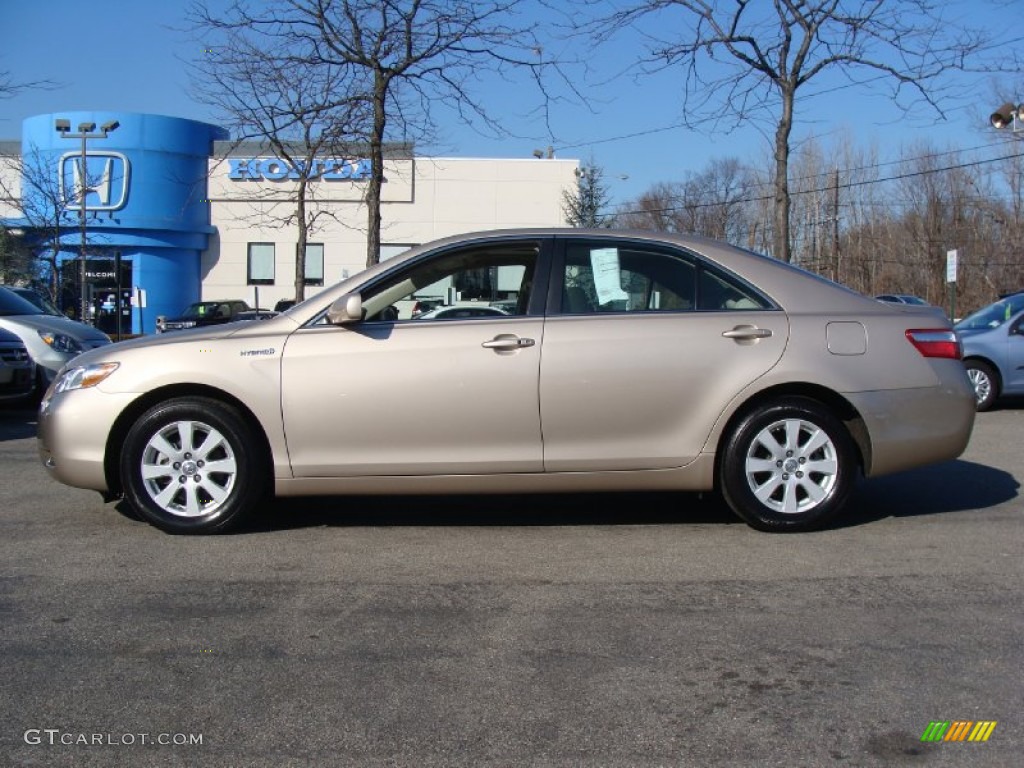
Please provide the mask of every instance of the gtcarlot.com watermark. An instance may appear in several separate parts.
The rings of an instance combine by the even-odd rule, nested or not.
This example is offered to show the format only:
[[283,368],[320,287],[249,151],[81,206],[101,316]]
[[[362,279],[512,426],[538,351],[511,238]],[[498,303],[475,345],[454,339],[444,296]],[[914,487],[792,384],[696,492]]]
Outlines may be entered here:
[[158,733],[141,732],[137,733],[97,732],[83,732],[67,731],[60,729],[27,729],[22,736],[27,745],[76,746],[201,746],[203,742],[203,734],[162,732]]

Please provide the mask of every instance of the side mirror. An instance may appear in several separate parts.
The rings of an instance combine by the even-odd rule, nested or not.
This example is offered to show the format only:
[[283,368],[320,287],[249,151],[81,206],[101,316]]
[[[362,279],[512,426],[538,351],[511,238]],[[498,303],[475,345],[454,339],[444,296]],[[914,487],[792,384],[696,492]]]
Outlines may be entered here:
[[331,304],[327,312],[327,321],[333,325],[339,325],[355,323],[362,320],[364,312],[360,294],[356,293],[351,293],[344,295]]

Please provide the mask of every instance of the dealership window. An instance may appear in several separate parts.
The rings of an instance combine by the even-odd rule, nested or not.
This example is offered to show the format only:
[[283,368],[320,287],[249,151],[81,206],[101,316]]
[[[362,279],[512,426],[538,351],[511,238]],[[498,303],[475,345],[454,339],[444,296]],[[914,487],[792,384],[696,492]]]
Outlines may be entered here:
[[307,243],[305,250],[305,282],[308,285],[321,286],[324,284],[324,245],[321,243]]
[[275,247],[273,243],[248,243],[247,285],[274,285],[275,267]]
[[380,249],[380,261],[383,262],[412,248],[417,244],[381,244]]

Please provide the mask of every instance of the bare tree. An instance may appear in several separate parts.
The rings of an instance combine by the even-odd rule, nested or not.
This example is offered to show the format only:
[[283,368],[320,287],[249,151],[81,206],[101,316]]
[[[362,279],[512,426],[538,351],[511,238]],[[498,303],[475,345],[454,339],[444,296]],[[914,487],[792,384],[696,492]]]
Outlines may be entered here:
[[688,121],[725,120],[731,125],[750,121],[752,115],[769,114],[774,122],[773,217],[772,251],[778,259],[791,260],[789,163],[792,132],[797,115],[798,97],[829,74],[838,75],[851,85],[889,83],[898,102],[923,101],[941,116],[943,74],[964,67],[990,44],[990,35],[943,19],[944,4],[938,0],[778,0],[756,3],[745,0],[635,0],[622,8],[579,26],[602,42],[649,20],[658,26],[642,28],[650,41],[648,55],[637,64],[640,72],[683,67],[683,107]]
[[40,89],[52,89],[56,85],[51,81],[45,80],[19,83],[12,79],[9,71],[0,71],[0,99],[10,98],[26,90],[35,88]]
[[34,261],[23,234],[19,234],[4,227],[0,226],[0,283],[9,284],[32,280],[35,276]]
[[626,226],[672,232],[694,233],[738,244],[745,244],[752,225],[756,188],[750,170],[734,158],[717,158],[711,160],[703,170],[691,173],[682,182],[660,183],[654,185],[636,201],[627,204],[616,219]]
[[235,1],[224,13],[213,13],[201,4],[193,6],[193,17],[212,30],[256,30],[267,39],[265,44],[279,55],[285,77],[294,77],[296,71],[331,69],[341,78],[346,99],[361,102],[369,115],[363,132],[368,140],[371,168],[366,197],[368,221],[367,266],[379,261],[385,141],[394,134],[406,138],[428,135],[434,124],[434,110],[442,105],[464,118],[498,128],[471,87],[483,70],[503,70],[508,67],[526,67],[534,73],[540,72],[532,26],[512,26],[513,13],[522,0],[480,0],[476,3],[446,0],[282,0],[257,8]]
[[[52,158],[31,146],[24,154],[4,156],[0,161],[4,163],[7,172],[0,174],[0,194],[8,200],[18,212],[23,222],[22,242],[34,259],[42,264],[41,272],[47,275],[51,297],[57,298],[60,294],[58,261],[62,248],[62,237],[75,232],[79,225],[79,192],[62,188],[60,179],[54,171]],[[99,179],[86,176],[78,181],[80,187],[88,189],[98,184]],[[5,179],[20,179],[19,189],[8,188]]]
[[[277,29],[257,24],[224,25],[196,5],[192,13],[201,34],[215,33],[217,42],[204,45],[202,58],[193,63],[193,90],[198,100],[219,109],[232,130],[236,148],[251,143],[271,152],[290,166],[288,177],[276,188],[262,192],[254,203],[254,217],[266,226],[296,226],[294,297],[297,302],[305,299],[307,243],[322,217],[336,218],[332,209],[318,200],[323,159],[347,154],[358,144],[369,113],[368,103],[361,93],[350,94],[351,84],[343,67],[314,63],[278,46]],[[282,195],[286,195],[290,204],[281,206]]]

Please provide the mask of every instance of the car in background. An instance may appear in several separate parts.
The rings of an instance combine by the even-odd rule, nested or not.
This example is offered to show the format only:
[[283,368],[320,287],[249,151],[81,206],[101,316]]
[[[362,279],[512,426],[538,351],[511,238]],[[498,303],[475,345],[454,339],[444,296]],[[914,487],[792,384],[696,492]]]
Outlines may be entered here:
[[1024,394],[1024,292],[1009,295],[969,315],[957,323],[954,328],[963,349],[964,364],[975,393],[977,410],[982,411],[990,410],[1000,396]]
[[213,300],[196,302],[185,308],[180,315],[170,318],[158,318],[156,326],[157,333],[223,324],[238,320],[243,313],[251,313],[255,311],[244,300]]
[[434,298],[414,297],[411,313],[411,317],[415,318],[422,314],[445,306],[445,300],[442,298]]
[[448,320],[478,318],[500,316],[508,316],[507,312],[497,307],[489,306],[455,305],[457,306],[440,307],[414,315],[413,320]]
[[230,322],[237,322],[253,320],[265,320],[276,316],[280,312],[273,310],[263,309],[252,309],[238,313]]
[[53,303],[50,299],[41,293],[31,288],[23,287],[10,287],[10,290],[39,308],[43,314],[51,315],[61,317],[65,316]]
[[24,344],[36,367],[36,394],[40,397],[61,368],[79,354],[86,351],[111,344],[110,337],[91,326],[71,320],[61,315],[49,314],[23,298],[16,292],[5,286],[0,286],[0,327],[17,335]]
[[877,300],[892,303],[905,304],[923,306],[930,306],[926,300],[913,295],[903,294],[883,294],[875,297]]
[[[475,233],[429,243],[382,262],[271,319],[122,342],[87,354],[66,367],[39,408],[40,462],[57,481],[119,498],[151,524],[172,533],[217,533],[241,524],[267,495],[383,494],[718,490],[735,513],[757,529],[782,532],[820,528],[842,512],[860,475],[873,477],[958,457],[967,445],[975,417],[974,396],[950,322],[932,307],[895,306],[873,300],[785,262],[711,240],[679,234],[551,227]],[[512,292],[521,299],[516,312],[426,322],[397,312],[426,287],[440,283],[476,293],[482,305]],[[407,438],[411,431],[430,435],[429,445]]]
[[27,401],[31,395],[35,386],[35,365],[31,358],[25,345],[18,336],[0,327],[0,402]]

